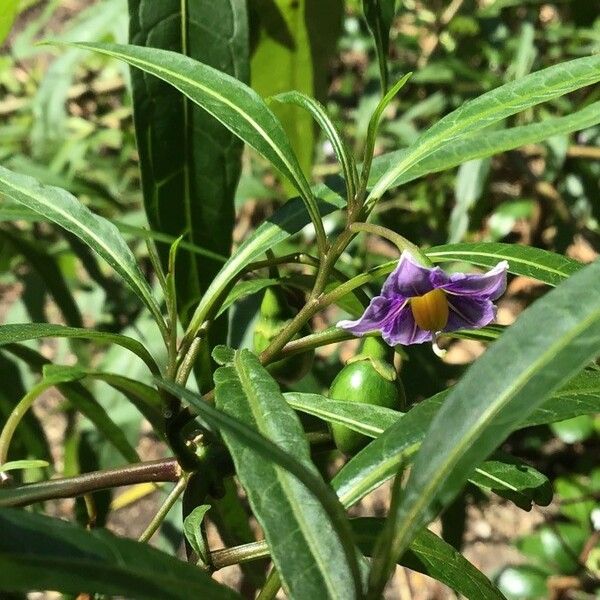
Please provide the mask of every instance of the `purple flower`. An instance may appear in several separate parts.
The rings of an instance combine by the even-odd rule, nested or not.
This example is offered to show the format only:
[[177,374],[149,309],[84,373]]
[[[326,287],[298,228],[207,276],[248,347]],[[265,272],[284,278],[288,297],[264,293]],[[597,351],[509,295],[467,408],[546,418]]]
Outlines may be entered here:
[[505,291],[508,262],[502,261],[486,274],[446,274],[440,267],[426,267],[416,262],[409,252],[404,251],[401,256],[398,265],[383,284],[381,294],[373,298],[362,316],[356,321],[341,321],[336,325],[359,336],[374,331],[380,331],[385,342],[391,346],[416,344],[435,340],[436,334],[463,329],[475,329],[483,327],[494,320],[497,310],[493,302]]

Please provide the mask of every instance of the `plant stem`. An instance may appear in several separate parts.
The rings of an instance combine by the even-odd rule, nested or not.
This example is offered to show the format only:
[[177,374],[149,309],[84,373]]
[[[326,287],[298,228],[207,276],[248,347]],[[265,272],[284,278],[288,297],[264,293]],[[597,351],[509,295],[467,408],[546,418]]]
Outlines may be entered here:
[[148,482],[174,482],[179,480],[182,474],[180,466],[175,459],[170,458],[129,465],[117,468],[83,474],[74,477],[57,479],[29,484],[16,487],[0,487],[0,507],[10,507],[23,506],[38,502],[55,499],[79,496],[105,489]]
[[223,548],[215,550],[211,553],[210,563],[215,570],[219,570],[225,567],[237,564],[248,562],[270,556],[269,548],[265,540],[261,540],[230,548]]
[[281,580],[279,574],[274,566],[269,574],[265,583],[262,589],[255,600],[274,600],[276,597],[281,587]]
[[17,404],[11,412],[5,423],[0,436],[0,466],[7,462],[7,459],[10,445],[14,432],[26,413],[31,407],[38,396],[51,386],[52,388],[53,382],[43,381],[33,387]]
[[183,474],[176,485],[167,497],[157,513],[156,513],[147,527],[139,538],[139,542],[148,542],[157,530],[179,497],[185,490],[189,478],[189,474]]
[[356,232],[365,232],[380,236],[392,242],[397,247],[400,252],[407,250],[411,252],[416,260],[420,262],[425,266],[432,266],[431,262],[423,253],[420,248],[399,234],[385,227],[369,223],[357,223],[350,224],[350,230]]

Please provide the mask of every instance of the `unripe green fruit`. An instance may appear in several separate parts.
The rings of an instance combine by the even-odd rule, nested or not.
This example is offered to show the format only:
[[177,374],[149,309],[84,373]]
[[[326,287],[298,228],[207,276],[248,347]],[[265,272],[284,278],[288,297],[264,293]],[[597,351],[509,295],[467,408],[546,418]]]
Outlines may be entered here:
[[[255,327],[253,339],[254,350],[258,355],[269,346],[272,341],[292,319],[292,311],[280,291],[273,288],[267,288],[260,309],[260,316]],[[275,379],[287,384],[293,383],[306,375],[312,367],[314,355],[314,350],[288,357],[268,365],[267,369]],[[296,339],[308,334],[310,330],[306,326],[291,339]]]
[[[404,389],[392,365],[379,358],[372,358],[365,346],[365,352],[350,362],[340,371],[331,385],[329,397],[335,400],[363,403],[398,410],[404,409],[405,401]],[[336,447],[341,451],[347,454],[353,454],[366,445],[371,439],[343,425],[332,423],[331,430]]]

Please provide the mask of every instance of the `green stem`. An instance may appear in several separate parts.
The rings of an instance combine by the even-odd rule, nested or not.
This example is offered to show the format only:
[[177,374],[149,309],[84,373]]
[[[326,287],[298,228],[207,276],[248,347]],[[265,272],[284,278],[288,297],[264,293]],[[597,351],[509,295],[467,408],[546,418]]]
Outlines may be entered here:
[[36,385],[19,401],[10,414],[4,426],[0,435],[0,468],[7,460],[10,444],[15,431],[17,427],[38,396],[51,386],[52,388],[53,382],[43,381]]
[[255,600],[274,600],[276,597],[281,587],[281,580],[279,574],[274,566],[269,574],[265,583],[263,587]]
[[210,563],[215,570],[219,570],[225,567],[248,562],[270,556],[269,547],[265,540],[260,541],[254,542],[230,548],[224,548],[216,550],[211,553]]
[[430,267],[434,265],[424,254],[420,248],[401,235],[385,227],[369,223],[361,223],[357,222],[350,225],[350,230],[354,232],[365,232],[380,236],[388,240],[394,244],[401,253],[406,250],[410,252],[416,260],[425,266]]
[[159,510],[154,516],[145,530],[141,535],[139,539],[140,542],[148,542],[157,530],[169,512],[185,489],[189,478],[189,474],[184,474],[179,480],[173,489],[169,494],[162,505]]

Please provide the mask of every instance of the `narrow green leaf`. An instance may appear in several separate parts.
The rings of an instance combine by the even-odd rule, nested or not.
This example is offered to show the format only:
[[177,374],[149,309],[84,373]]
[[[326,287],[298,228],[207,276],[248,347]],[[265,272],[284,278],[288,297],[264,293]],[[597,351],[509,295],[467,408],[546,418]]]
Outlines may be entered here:
[[[499,131],[491,131],[484,134],[466,135],[439,149],[421,160],[397,178],[391,186],[398,186],[430,173],[446,170],[471,160],[484,158],[526,145],[540,142],[555,135],[563,135],[593,126],[600,122],[600,102],[596,102],[567,116],[546,119],[538,123],[504,129]],[[374,186],[383,174],[403,160],[408,150],[403,149],[382,155],[374,159],[369,182],[370,187]]]
[[[548,479],[532,467],[509,455],[496,455],[489,460],[485,461],[470,474],[469,481],[479,487],[509,499],[525,510],[530,510],[533,503],[545,506],[552,500],[552,489]],[[382,407],[367,405],[350,401],[336,401],[317,394],[294,392],[284,393],[285,399],[293,408],[320,418],[327,422],[340,424],[369,437],[375,438],[381,435],[390,427],[399,422],[404,413]],[[389,478],[399,469],[399,462],[395,461],[387,471]],[[422,435],[431,420],[423,419],[420,431]],[[402,430],[410,429],[410,425]],[[600,377],[597,383],[600,387]]]
[[[334,524],[330,522],[325,511],[313,498],[312,494],[294,477],[256,454],[249,454],[249,448],[229,433],[223,432],[224,439],[232,454],[238,476],[247,493],[251,506],[265,533],[275,565],[289,594],[295,598],[325,597],[330,598],[348,598],[360,596],[360,588],[356,589],[348,562],[349,558]],[[299,420],[283,398],[276,383],[251,352],[243,350],[236,354],[232,365],[219,368],[215,375],[215,393],[217,407],[248,424],[253,424],[257,430],[293,456],[307,469],[318,477],[316,469],[310,459],[310,451]],[[354,560],[354,544],[350,548],[350,560]],[[291,555],[296,557],[294,561],[288,560]]]
[[160,369],[151,355],[139,341],[124,335],[92,330],[88,329],[43,323],[24,323],[20,324],[14,324],[0,325],[0,346],[7,344],[48,337],[59,337],[84,339],[97,341],[103,343],[116,344],[136,354],[147,366],[154,375],[160,375]]
[[509,264],[509,272],[519,275],[530,277],[551,285],[556,286],[585,266],[577,261],[561,255],[537,248],[515,244],[497,243],[464,243],[462,244],[449,244],[426,249],[425,253],[433,262],[462,261],[485,267],[492,267],[502,260],[507,260]]
[[150,287],[139,268],[131,251],[125,243],[115,226],[105,219],[91,212],[73,196],[63,189],[41,185],[33,178],[15,173],[0,166],[0,193],[16,202],[20,203],[37,212],[78,237],[108,262],[131,287],[145,304],[152,314],[162,332],[166,335],[166,327],[158,305],[152,295]]
[[[267,470],[268,479],[273,485],[273,492],[280,498],[283,483],[290,493],[301,493],[306,503],[299,515],[307,513],[313,515],[320,511],[312,496],[306,496],[286,473],[290,473],[312,492],[322,507],[320,525],[333,533],[327,538],[328,546],[323,551],[338,554],[343,543],[343,554],[337,563],[329,563],[330,572],[318,573],[322,569],[327,570],[327,566],[313,561],[314,544],[319,545],[322,540],[311,538],[312,549],[308,547],[305,554],[297,554],[299,563],[287,561],[284,566],[284,580],[291,590],[298,588],[302,598],[307,589],[322,589],[325,582],[341,580],[339,587],[333,596],[350,598],[361,595],[354,592],[355,588],[360,585],[360,577],[355,569],[351,575],[349,562],[355,561],[355,550],[345,515],[335,496],[307,459],[308,448],[305,440],[300,446],[294,445],[291,454],[284,449],[291,439],[296,439],[296,435],[282,439],[279,433],[276,444],[241,420],[210,406],[198,395],[171,382],[160,380],[159,385],[192,405],[198,413],[205,426],[220,429],[239,468],[238,476],[251,478],[252,502],[257,512],[269,518],[269,528],[286,527],[286,519],[298,519],[286,512],[285,519],[275,519],[280,512],[271,512],[276,505],[261,493],[265,491],[265,479],[259,476],[256,481],[252,477],[256,472],[260,475],[263,469]],[[229,401],[235,405],[236,415],[245,414],[249,423],[255,419],[252,412],[248,415],[249,408],[244,390],[234,366],[219,368],[215,375],[218,395],[222,402]],[[280,549],[302,543],[306,527],[311,532],[314,525],[312,518],[305,523],[298,523],[296,528],[290,532],[291,537],[272,540],[279,556]],[[252,386],[262,386],[265,379],[270,390],[265,396],[273,395],[278,406],[282,406],[276,396],[280,393],[270,375],[266,380],[258,361],[254,357],[255,365],[261,376],[254,375],[250,380]],[[314,578],[308,579],[298,572],[298,564],[309,560],[311,571],[318,570]],[[282,416],[287,428],[301,429],[296,418],[285,411]],[[260,415],[255,415],[260,429],[269,428],[269,423]],[[300,579],[289,580],[288,574],[293,571]],[[276,419],[272,425],[276,430],[281,426]],[[245,464],[238,465],[241,456]],[[286,471],[276,470],[276,466],[282,467]],[[287,500],[281,507],[290,506]],[[253,356],[249,351],[243,351],[248,356]],[[335,534],[341,530],[342,537]]]
[[379,199],[387,189],[393,186],[398,178],[421,160],[466,134],[471,134],[505,118],[540,103],[545,102],[580,88],[600,81],[600,56],[590,56],[561,63],[508,83],[465,103],[459,108],[440,120],[417,139],[398,163],[384,173],[371,190],[368,201],[371,205]]
[[[98,429],[114,447],[127,462],[140,462],[136,451],[128,441],[123,431],[110,417],[91,392],[77,381],[73,381],[73,375],[64,378],[69,382],[60,383],[60,377],[55,377],[54,384],[62,395]],[[5,349],[24,361],[35,371],[42,373],[44,368],[51,363],[36,351],[20,344],[6,344]]]
[[347,197],[354,198],[357,189],[358,181],[358,175],[356,165],[352,154],[340,136],[335,126],[330,119],[321,103],[303,93],[296,91],[290,91],[275,95],[272,99],[279,102],[296,105],[308,111],[321,128],[330,142],[341,166],[344,178],[347,188]]
[[[398,511],[400,524],[394,539],[394,555],[399,555],[417,530],[443,507],[449,503],[462,486],[470,471],[496,447],[553,392],[598,354],[600,343],[600,260],[577,273],[526,310],[508,332],[471,366],[451,392],[433,421],[416,458]],[[549,320],[548,315],[557,315]]]
[[395,14],[395,10],[396,0],[363,0],[362,5],[366,22],[374,40],[381,78],[381,84],[384,94],[387,90],[388,84],[388,72],[387,59],[389,51],[389,38],[390,30]]
[[[345,507],[351,506],[371,491],[393,476],[402,460],[413,455],[424,438],[427,430],[451,391],[450,389],[420,402],[409,411],[394,425],[388,428],[346,464],[331,481]],[[540,406],[536,407],[515,429],[550,423],[582,414],[593,414],[600,411],[600,374],[595,372],[583,372],[573,378]],[[371,428],[377,427],[377,423],[371,423]]]
[[[504,600],[504,597],[483,573],[476,568],[457,550],[433,533],[423,528],[415,537],[406,553],[401,557],[399,563],[410,569],[427,575],[445,584],[470,600]],[[377,537],[386,522],[382,519],[368,517],[352,519],[351,524],[359,547],[364,554],[370,555]]]
[[329,422],[345,425],[357,432],[375,438],[401,418],[403,413],[383,407],[356,402],[334,400],[318,394],[295,392],[286,392],[283,396],[291,407]]
[[[292,2],[285,0],[249,0],[251,36],[254,43],[251,64],[251,85],[264,99],[283,92],[294,90],[321,101],[326,100],[327,90],[328,63],[335,51],[338,38],[341,31],[344,5],[343,0],[329,0],[325,3],[315,0],[299,0]],[[307,176],[311,174],[315,144],[315,130],[310,116],[296,105],[277,105],[272,107],[287,133],[303,171]]]
[[[149,77],[137,69],[131,69],[135,124],[146,212],[151,228],[174,236],[185,235],[189,241],[219,255],[229,256],[231,248],[234,219],[234,196],[240,172],[242,144],[229,130],[166,82]],[[246,6],[243,0],[225,0],[217,3],[207,0],[183,3],[179,0],[129,0],[130,26],[130,39],[133,44],[176,51],[247,83],[249,78],[248,33]],[[195,254],[180,251],[175,278],[179,310],[185,323],[190,308],[195,305],[220,267],[220,262]],[[225,343],[226,324],[223,320],[216,335],[215,327],[211,327],[211,333],[217,343]],[[160,247],[163,264],[166,268],[168,249]]]
[[181,54],[156,48],[143,48],[129,45],[77,43],[72,45],[81,48],[86,48],[124,61],[169,83],[217,119],[226,127],[270,161],[294,186],[303,198],[318,235],[324,239],[322,224],[313,194],[293,151],[289,140],[280,123],[261,98],[248,86],[228,75]]
[[29,460],[18,460],[10,461],[0,465],[0,472],[5,472],[13,470],[22,470],[40,468],[46,468],[51,464],[45,460],[35,459]]
[[15,509],[0,509],[0,528],[4,534],[0,538],[0,588],[6,592],[22,592],[50,590],[71,594],[98,593],[148,600],[187,600],[191,597],[230,600],[240,597],[236,593],[213,580],[208,573],[144,544],[115,536],[106,530],[97,529],[89,531],[62,520]]
[[202,523],[207,512],[211,509],[211,505],[200,505],[195,508],[184,520],[183,528],[185,536],[195,552],[205,565],[209,564],[208,550],[202,529],[203,525]]

